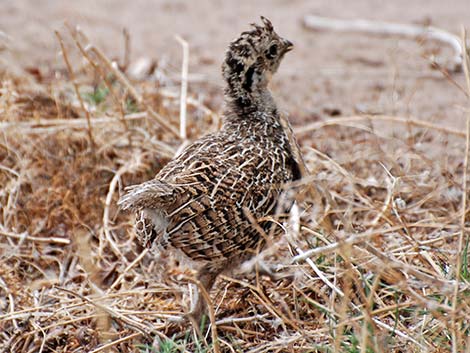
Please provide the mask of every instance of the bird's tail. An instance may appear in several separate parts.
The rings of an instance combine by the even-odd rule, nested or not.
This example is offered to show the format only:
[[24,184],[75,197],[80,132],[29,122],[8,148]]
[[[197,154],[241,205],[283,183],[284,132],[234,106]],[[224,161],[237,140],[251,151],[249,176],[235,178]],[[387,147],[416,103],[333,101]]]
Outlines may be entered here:
[[126,193],[119,199],[118,204],[122,209],[136,211],[148,208],[156,209],[173,202],[175,197],[176,191],[175,187],[163,181],[155,180],[151,180],[141,184],[133,185],[126,188]]

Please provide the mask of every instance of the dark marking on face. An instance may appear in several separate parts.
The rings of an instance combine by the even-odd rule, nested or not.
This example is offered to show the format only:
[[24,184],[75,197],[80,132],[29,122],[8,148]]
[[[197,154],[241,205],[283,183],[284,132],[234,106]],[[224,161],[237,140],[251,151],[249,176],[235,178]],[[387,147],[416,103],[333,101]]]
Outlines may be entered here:
[[252,55],[252,51],[250,47],[251,46],[244,44],[246,45],[241,45],[236,48],[243,57],[248,57]]
[[242,62],[241,62],[232,56],[228,58],[227,61],[228,66],[232,69],[234,73],[239,74],[242,72],[243,72],[244,66]]
[[249,92],[252,92],[253,78],[253,76],[255,72],[255,68],[252,66],[246,71],[245,75],[245,79],[243,83],[243,88]]

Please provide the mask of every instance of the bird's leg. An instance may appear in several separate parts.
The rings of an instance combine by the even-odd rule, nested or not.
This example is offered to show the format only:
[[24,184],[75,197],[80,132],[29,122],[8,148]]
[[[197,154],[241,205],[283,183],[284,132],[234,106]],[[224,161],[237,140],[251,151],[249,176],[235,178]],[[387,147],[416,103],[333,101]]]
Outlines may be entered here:
[[257,265],[257,270],[260,275],[263,275],[268,277],[273,281],[287,280],[292,281],[295,279],[296,275],[294,272],[287,270],[287,272],[284,268],[282,271],[282,265],[281,268],[281,272],[277,272],[279,267],[278,265],[270,265],[266,263],[263,261],[259,261]]
[[[199,271],[197,275],[197,279],[206,292],[209,294],[212,287],[219,273],[222,272],[222,269],[213,266],[213,264],[205,264]],[[193,320],[199,325],[203,316],[203,315],[207,313],[207,307],[208,303],[204,297],[201,293],[201,289],[197,287],[196,294],[196,298],[191,310],[188,316]]]
[[273,281],[278,281],[284,279],[289,279],[293,280],[296,276],[294,274],[285,272],[279,273],[277,272],[278,268],[278,265],[271,265],[260,259],[255,259],[245,262],[241,268],[242,272],[249,274],[254,273],[260,275],[269,277]]
[[272,281],[277,281],[285,277],[285,275],[280,274],[276,273],[275,268],[274,266],[268,264],[261,260],[259,261],[258,261],[256,265],[256,269],[260,275],[264,275],[269,277]]

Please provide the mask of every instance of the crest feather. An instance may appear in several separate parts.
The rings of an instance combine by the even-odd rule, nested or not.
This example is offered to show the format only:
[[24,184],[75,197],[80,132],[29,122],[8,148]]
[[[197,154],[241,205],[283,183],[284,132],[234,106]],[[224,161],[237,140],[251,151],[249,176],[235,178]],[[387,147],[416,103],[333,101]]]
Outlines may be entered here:
[[263,23],[265,27],[265,29],[271,32],[273,31],[273,26],[270,20],[263,16],[260,16],[261,20]]

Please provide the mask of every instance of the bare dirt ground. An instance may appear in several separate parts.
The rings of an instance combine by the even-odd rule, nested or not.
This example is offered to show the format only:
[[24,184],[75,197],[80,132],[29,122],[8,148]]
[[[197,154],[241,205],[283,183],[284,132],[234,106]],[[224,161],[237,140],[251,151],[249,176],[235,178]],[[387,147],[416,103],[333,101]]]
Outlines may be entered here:
[[[350,2],[346,1],[269,0],[232,2],[216,0],[194,1],[154,1],[150,0],[124,1],[46,1],[19,0],[3,2],[0,17],[0,29],[10,36],[14,61],[19,64],[45,68],[63,65],[53,31],[61,28],[64,21],[81,27],[94,43],[112,57],[122,57],[124,44],[122,33],[123,27],[129,31],[131,39],[131,61],[143,57],[167,62],[178,76],[180,71],[181,47],[174,37],[177,33],[189,42],[191,52],[190,61],[190,73],[200,80],[213,84],[215,89],[220,89],[220,65],[227,43],[261,15],[271,18],[279,33],[295,42],[295,50],[288,55],[275,79],[275,91],[282,101],[285,110],[295,117],[301,116],[302,120],[332,110],[347,115],[356,112],[413,115],[427,120],[444,121],[452,125],[462,126],[461,112],[456,108],[462,104],[463,95],[436,70],[431,69],[429,60],[422,55],[433,50],[442,52],[442,56],[450,55],[450,51],[435,43],[420,43],[404,38],[372,36],[354,33],[312,32],[304,28],[301,21],[304,15],[313,14],[342,19],[367,19],[409,24],[429,24],[459,34],[462,25],[470,26],[470,7],[467,0],[456,0],[451,2],[418,0],[411,1],[401,0],[391,2],[367,0]],[[461,74],[452,76],[457,82],[463,82]]]

